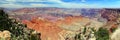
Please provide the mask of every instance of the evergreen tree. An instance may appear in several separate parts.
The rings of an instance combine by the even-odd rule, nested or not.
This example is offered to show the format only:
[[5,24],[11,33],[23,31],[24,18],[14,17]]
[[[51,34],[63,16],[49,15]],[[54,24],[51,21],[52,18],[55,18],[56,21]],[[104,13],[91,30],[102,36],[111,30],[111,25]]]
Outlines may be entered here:
[[8,15],[2,10],[0,8],[0,31],[7,30],[9,30],[10,26],[11,28],[12,26],[10,19],[8,19]]
[[101,27],[100,29],[99,27],[99,30],[95,32],[96,40],[109,40],[109,33],[107,29]]

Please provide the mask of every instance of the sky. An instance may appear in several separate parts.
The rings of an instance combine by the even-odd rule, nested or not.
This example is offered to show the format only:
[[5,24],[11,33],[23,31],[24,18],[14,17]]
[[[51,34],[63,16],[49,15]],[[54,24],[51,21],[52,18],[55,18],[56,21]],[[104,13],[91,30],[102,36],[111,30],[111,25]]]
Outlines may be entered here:
[[18,8],[31,7],[52,7],[65,8],[120,8],[120,0],[0,0],[0,7],[7,8]]

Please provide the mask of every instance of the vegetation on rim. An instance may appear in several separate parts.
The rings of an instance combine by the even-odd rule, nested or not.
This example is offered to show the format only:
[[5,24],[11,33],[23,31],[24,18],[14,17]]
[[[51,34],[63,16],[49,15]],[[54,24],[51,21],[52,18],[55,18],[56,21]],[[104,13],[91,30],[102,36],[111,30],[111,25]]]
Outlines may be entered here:
[[[10,34],[10,37],[11,35],[10,40],[34,40],[32,39],[36,40],[40,40],[40,33],[37,32],[31,29],[26,28],[26,25],[21,23],[21,22],[18,21],[13,18],[9,18],[9,16],[5,13],[3,9],[0,9],[0,32],[1,30],[0,35],[1,36],[3,30],[3,33],[5,29],[6,30],[10,32],[9,36]],[[3,40],[4,38],[5,37],[0,37],[0,40],[2,39]],[[5,40],[6,40],[6,39],[5,38]]]

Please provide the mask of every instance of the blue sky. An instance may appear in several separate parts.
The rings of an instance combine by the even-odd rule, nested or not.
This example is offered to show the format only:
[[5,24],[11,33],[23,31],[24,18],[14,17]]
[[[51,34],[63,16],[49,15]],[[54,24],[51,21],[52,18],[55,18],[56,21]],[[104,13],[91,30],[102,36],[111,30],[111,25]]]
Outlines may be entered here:
[[18,8],[31,7],[53,7],[66,8],[120,8],[120,0],[0,0],[0,7],[9,8]]

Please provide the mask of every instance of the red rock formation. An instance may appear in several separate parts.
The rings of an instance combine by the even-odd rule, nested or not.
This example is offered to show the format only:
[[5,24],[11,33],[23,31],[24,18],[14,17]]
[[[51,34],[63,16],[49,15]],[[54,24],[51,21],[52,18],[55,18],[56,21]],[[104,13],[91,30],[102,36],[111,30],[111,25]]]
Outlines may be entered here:
[[49,22],[49,21],[44,19],[44,20],[36,18],[32,19],[31,21],[25,20],[23,20],[23,23],[27,24],[27,27],[31,29],[33,29],[41,33],[42,35],[41,36],[42,40],[46,40],[46,38],[51,38],[51,40],[58,40],[59,38],[58,34],[61,30],[55,23]]
[[60,38],[61,37],[57,34],[59,33],[64,30],[60,28],[59,25],[64,24],[68,24],[69,25],[73,22],[79,20],[77,19],[81,19],[81,17],[67,17],[63,20],[58,20],[55,22],[53,22],[43,18],[34,18],[30,21],[26,20],[21,21],[26,24],[27,24],[27,27],[31,29],[33,29],[41,33],[41,36],[42,40],[46,40],[48,38],[49,39],[50,38],[52,40],[59,40]]

